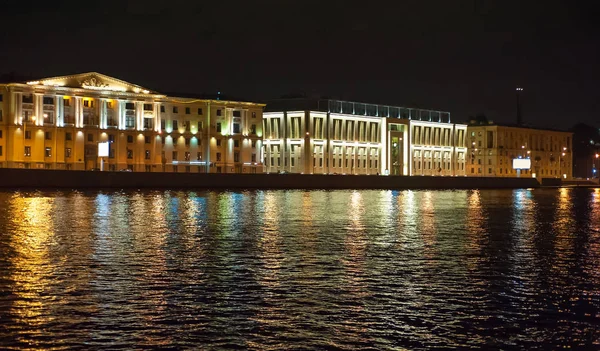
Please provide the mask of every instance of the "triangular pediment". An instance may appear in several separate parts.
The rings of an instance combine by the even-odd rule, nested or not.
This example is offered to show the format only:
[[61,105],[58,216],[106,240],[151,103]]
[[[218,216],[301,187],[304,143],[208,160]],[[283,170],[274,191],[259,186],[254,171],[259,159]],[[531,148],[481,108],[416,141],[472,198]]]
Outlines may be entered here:
[[134,84],[115,78],[95,72],[89,72],[80,74],[47,78],[32,82],[28,82],[28,84],[39,84],[44,85],[96,90],[112,91],[147,94],[158,94],[155,92]]

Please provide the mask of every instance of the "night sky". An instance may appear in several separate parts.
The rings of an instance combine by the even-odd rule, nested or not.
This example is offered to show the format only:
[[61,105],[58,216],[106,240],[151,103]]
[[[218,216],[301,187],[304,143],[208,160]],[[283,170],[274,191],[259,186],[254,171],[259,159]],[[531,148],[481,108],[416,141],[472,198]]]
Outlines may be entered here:
[[600,126],[599,63],[600,28],[595,24],[600,14],[598,6],[582,1],[396,1],[392,2],[372,1],[176,1],[47,1],[41,4],[19,0],[3,0],[0,5],[0,74],[12,72],[38,77],[46,77],[91,71],[103,73],[161,92],[215,93],[255,100],[266,100],[289,94],[336,97],[340,99],[451,111],[454,121],[463,121],[480,112],[497,122],[515,122],[515,86],[523,86],[523,116],[526,123],[542,127],[570,128],[576,121]]

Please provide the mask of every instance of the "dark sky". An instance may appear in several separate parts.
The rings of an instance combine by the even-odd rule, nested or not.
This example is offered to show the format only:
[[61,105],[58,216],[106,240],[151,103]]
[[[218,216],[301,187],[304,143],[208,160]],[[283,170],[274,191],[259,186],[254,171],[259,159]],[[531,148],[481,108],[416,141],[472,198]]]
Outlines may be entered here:
[[5,0],[1,2],[0,73],[14,72],[41,77],[96,71],[163,92],[213,93],[219,90],[224,94],[262,101],[292,93],[304,93],[310,96],[329,96],[343,99],[450,111],[456,121],[466,120],[470,115],[481,113],[498,122],[513,122],[515,118],[515,86],[524,87],[523,112],[525,122],[539,126],[567,128],[579,121],[600,126],[600,74],[599,7],[592,2],[576,1],[465,1],[453,0],[431,1],[297,1],[293,0],[255,1],[47,1],[42,4],[19,0]]

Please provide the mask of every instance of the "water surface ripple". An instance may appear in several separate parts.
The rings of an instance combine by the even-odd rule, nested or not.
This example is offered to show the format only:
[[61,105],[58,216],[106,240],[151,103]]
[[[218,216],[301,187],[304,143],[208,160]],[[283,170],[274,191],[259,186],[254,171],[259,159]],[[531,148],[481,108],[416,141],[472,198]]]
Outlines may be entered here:
[[264,350],[323,349],[333,350],[462,349],[600,349],[600,189],[526,189],[520,190],[442,191],[260,191],[234,192],[191,191],[65,192],[0,192],[0,349],[62,350],[71,349],[249,349]]

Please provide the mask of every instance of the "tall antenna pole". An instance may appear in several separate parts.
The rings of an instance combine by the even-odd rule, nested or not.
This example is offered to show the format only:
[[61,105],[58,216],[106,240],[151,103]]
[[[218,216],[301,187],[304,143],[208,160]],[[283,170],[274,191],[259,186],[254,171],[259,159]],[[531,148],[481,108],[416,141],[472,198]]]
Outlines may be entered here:
[[520,94],[523,90],[523,88],[517,87],[516,90],[516,94],[517,112],[517,125],[522,125],[521,105],[520,100]]

